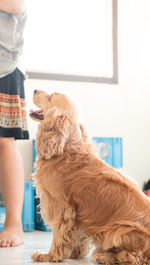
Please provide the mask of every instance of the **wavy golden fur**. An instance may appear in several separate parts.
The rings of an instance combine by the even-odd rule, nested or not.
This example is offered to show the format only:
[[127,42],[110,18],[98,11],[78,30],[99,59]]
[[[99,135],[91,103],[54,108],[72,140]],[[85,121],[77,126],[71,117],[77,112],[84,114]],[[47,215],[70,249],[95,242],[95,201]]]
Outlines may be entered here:
[[91,244],[95,244],[95,249],[92,256],[93,260],[106,265],[115,264],[150,264],[150,203],[148,199],[133,182],[114,169],[103,162],[96,155],[83,127],[79,122],[76,108],[72,101],[62,94],[56,93],[49,95],[42,91],[35,91],[34,96],[34,103],[44,111],[44,118],[39,124],[36,143],[38,156],[36,164],[35,184],[41,200],[41,212],[45,222],[53,228],[53,241],[49,253],[45,254],[36,253],[32,255],[33,260],[44,262],[56,262],[71,258],[81,258],[87,256]]

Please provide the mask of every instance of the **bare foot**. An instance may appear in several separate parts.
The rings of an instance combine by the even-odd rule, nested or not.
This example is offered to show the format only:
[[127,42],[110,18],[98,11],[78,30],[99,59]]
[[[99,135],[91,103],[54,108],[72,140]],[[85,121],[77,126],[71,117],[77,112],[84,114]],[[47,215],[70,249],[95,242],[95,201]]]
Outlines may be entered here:
[[5,226],[2,232],[0,232],[0,247],[15,247],[19,245],[24,243],[24,234],[22,229],[22,225],[11,225],[9,226]]

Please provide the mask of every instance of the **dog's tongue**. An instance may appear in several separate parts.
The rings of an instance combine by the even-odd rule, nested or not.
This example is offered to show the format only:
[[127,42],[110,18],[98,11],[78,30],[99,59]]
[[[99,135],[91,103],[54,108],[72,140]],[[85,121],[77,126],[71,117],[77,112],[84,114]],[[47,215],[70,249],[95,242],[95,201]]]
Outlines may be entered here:
[[43,115],[43,111],[41,110],[35,110],[35,111],[31,109],[30,111],[31,115],[33,113],[37,113],[39,115]]
[[35,110],[35,111],[31,109],[30,112],[30,116],[33,116],[41,120],[45,119],[44,118],[44,115],[42,110]]

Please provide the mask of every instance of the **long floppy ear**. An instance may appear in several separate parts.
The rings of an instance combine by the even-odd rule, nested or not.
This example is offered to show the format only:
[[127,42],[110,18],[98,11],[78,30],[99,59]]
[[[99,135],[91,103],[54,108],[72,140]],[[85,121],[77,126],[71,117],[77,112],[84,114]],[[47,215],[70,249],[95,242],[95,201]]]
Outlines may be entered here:
[[89,139],[87,134],[82,124],[80,123],[79,125],[80,129],[83,142],[87,143],[88,141],[89,143]]
[[63,114],[58,108],[54,107],[46,113],[46,117],[44,117],[44,121],[39,125],[36,144],[37,146],[37,150],[38,156],[42,157],[42,158],[47,160],[54,156],[57,156],[63,153],[66,141],[69,138],[70,124],[67,114]]

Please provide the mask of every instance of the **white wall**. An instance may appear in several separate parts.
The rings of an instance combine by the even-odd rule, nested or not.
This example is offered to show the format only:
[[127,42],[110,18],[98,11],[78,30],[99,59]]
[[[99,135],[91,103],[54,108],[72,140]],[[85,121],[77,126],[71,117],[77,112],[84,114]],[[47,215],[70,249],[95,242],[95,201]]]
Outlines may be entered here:
[[[150,62],[150,36],[149,32],[150,26],[150,15],[149,17],[150,4],[150,0],[118,0],[118,29],[119,75],[119,85],[113,85],[56,81],[29,80],[25,81],[27,105],[27,110],[34,108],[32,101],[32,97],[34,89],[40,89],[48,92],[59,91],[68,94],[75,99],[80,109],[82,120],[91,136],[119,137],[123,137],[123,161],[125,173],[135,178],[139,185],[142,186],[142,182],[150,178],[150,160],[149,156],[150,140]],[[37,127],[36,123],[29,119],[29,129],[31,138],[35,138]],[[31,147],[25,152],[30,154],[26,156],[26,171],[28,175],[31,170]],[[24,143],[24,150],[26,148]]]

